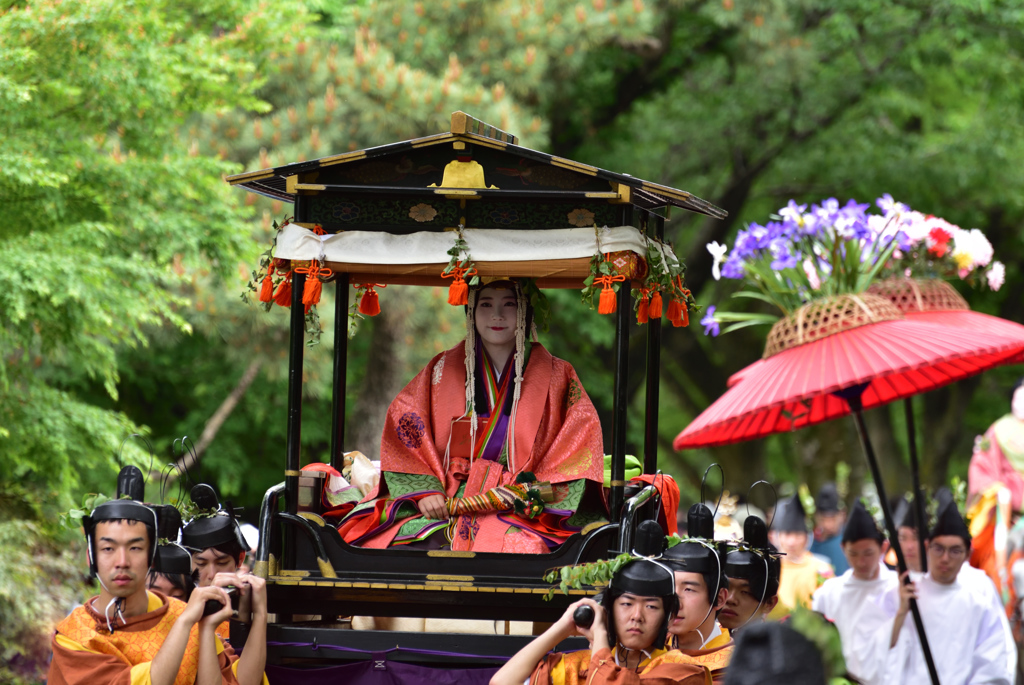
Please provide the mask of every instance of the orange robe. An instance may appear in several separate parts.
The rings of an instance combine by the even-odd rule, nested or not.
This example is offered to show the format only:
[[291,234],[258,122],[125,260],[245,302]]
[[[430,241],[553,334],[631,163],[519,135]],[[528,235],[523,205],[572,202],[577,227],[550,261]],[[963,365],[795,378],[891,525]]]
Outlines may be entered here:
[[706,667],[687,661],[677,650],[655,650],[649,659],[641,662],[638,672],[616,665],[612,650],[603,649],[592,655],[589,649],[567,653],[554,653],[549,655],[536,667],[529,681],[531,685],[712,685],[711,675]]
[[[49,685],[132,685],[149,682],[149,668],[174,623],[184,610],[185,603],[154,591],[148,591],[148,613],[128,618],[123,624],[119,620],[112,634],[108,632],[105,617],[92,606],[92,600],[77,608],[59,624],[51,641],[53,656],[47,681]],[[193,625],[185,652],[174,685],[193,685],[197,674],[199,650],[198,625]],[[217,639],[216,643],[223,684],[238,685],[233,666],[238,658],[230,646]]]
[[735,645],[728,630],[722,628],[721,633],[701,649],[680,649],[679,652],[686,657],[687,662],[707,667],[711,674],[712,682],[716,684],[724,683],[728,666],[730,662]]
[[[481,494],[496,486],[514,484],[517,474],[531,471],[539,481],[549,481],[555,486],[556,500],[532,520],[513,512],[481,513],[457,517],[451,524],[452,549],[491,552],[545,553],[578,530],[566,522],[575,512],[558,509],[558,496],[578,481],[598,492],[603,485],[603,441],[598,414],[570,364],[554,357],[539,344],[533,344],[525,369],[514,425],[508,429],[514,432],[514,471],[498,462],[482,459],[444,458],[452,432],[452,421],[466,413],[466,378],[464,342],[434,358],[391,403],[385,422],[381,446],[381,472],[426,476],[443,488],[445,497],[455,497],[465,482],[464,498]],[[422,517],[401,504],[415,501],[436,491],[418,491],[390,498],[384,476],[377,488],[339,524],[339,532],[348,543],[378,549],[399,543],[395,538],[403,524]]]

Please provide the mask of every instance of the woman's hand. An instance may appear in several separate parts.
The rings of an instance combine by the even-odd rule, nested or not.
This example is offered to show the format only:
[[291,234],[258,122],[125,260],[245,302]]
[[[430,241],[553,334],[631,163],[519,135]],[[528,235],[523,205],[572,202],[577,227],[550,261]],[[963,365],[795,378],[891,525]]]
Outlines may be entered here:
[[440,494],[434,494],[424,497],[417,501],[417,507],[421,515],[431,519],[442,520],[448,519],[448,513],[446,503],[446,498]]

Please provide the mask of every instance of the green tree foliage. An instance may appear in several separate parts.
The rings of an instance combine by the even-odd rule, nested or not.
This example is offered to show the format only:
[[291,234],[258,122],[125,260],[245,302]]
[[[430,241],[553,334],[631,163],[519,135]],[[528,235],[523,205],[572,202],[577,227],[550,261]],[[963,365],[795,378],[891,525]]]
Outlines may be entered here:
[[[119,397],[120,357],[125,350],[142,348],[160,331],[191,331],[183,312],[190,296],[186,272],[175,265],[201,265],[217,274],[233,271],[246,235],[235,230],[246,219],[220,178],[238,167],[188,149],[175,134],[178,127],[196,113],[235,108],[264,109],[256,94],[268,65],[266,48],[280,32],[294,31],[304,18],[299,3],[260,4],[243,0],[127,3],[91,0],[80,2],[6,2],[0,12],[0,120],[4,121],[0,154],[0,194],[7,218],[0,230],[0,291],[0,474],[1,519],[32,533],[22,538],[4,533],[1,557],[14,546],[29,554],[38,533],[43,541],[57,534],[53,521],[81,490],[111,490],[116,469],[114,457],[125,434],[142,428],[115,405]],[[4,576],[4,596],[38,596],[51,604],[46,610],[9,614],[4,604],[4,650],[10,649],[7,636],[35,628],[70,607],[36,575],[27,572]],[[145,455],[129,442],[122,458],[145,465]],[[94,385],[103,389],[106,401],[92,401],[86,390]]]

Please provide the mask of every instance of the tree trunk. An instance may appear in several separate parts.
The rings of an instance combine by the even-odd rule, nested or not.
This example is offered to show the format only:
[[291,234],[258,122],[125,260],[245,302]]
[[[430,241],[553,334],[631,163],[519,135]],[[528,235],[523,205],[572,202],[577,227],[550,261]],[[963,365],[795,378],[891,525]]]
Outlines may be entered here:
[[[194,446],[194,453],[187,452],[174,464],[174,468],[167,474],[166,482],[171,482],[183,471],[193,468],[199,461],[204,453],[216,436],[223,424],[227,420],[258,374],[263,362],[261,358],[255,358],[250,363],[236,385],[207,422],[198,441]],[[159,473],[151,473],[150,477],[160,481],[164,476]]]
[[372,323],[371,339],[366,362],[366,372],[358,393],[358,401],[351,403],[352,409],[349,414],[346,449],[360,451],[372,460],[378,460],[382,430],[388,407],[408,379],[400,378],[402,365],[397,362],[401,355],[400,345],[405,336],[407,315],[397,298],[390,298],[381,308],[381,313],[364,323]]

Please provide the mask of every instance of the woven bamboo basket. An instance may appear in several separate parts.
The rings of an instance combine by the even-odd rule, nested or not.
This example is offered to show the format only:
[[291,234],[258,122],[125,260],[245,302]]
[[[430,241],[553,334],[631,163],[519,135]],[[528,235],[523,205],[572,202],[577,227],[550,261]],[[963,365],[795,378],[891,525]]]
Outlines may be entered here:
[[902,312],[888,299],[869,293],[839,295],[810,302],[776,323],[768,335],[763,358],[767,358],[787,350],[854,328],[883,321],[904,319]]
[[902,312],[952,311],[971,309],[966,301],[948,282],[938,279],[893,278],[873,283],[866,292],[889,300]]

